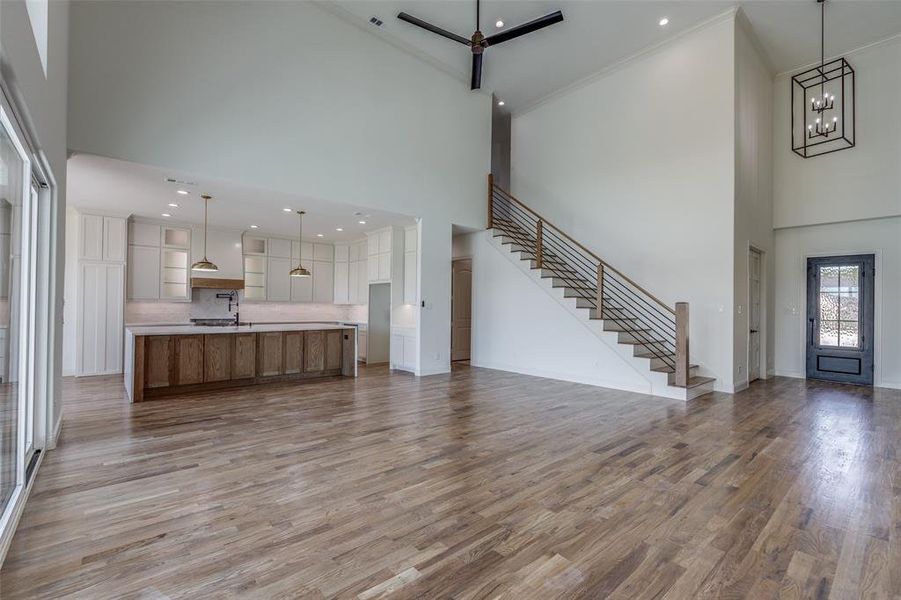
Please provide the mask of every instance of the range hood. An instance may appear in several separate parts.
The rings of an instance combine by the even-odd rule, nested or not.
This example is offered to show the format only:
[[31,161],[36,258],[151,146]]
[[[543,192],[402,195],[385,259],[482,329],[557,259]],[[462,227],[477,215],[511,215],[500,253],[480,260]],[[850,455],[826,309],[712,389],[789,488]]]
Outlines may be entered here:
[[232,290],[243,290],[245,286],[244,279],[235,279],[208,277],[191,277],[191,285],[192,289],[209,289]]

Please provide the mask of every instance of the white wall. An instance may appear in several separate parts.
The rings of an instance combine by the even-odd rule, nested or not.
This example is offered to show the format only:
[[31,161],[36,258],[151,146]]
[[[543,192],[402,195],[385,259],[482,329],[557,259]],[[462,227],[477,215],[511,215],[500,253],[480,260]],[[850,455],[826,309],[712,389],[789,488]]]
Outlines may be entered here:
[[692,360],[717,377],[717,389],[733,391],[733,231],[735,148],[734,19],[731,14],[596,79],[513,118],[512,191],[518,197],[666,302],[689,301],[691,308]]
[[420,369],[425,373],[449,370],[450,308],[449,300],[451,225],[485,226],[485,176],[489,169],[491,97],[469,91],[468,85],[385,42],[379,36],[347,22],[312,3],[198,2],[79,2],[72,5],[72,69],[79,74],[70,87],[70,147],[76,150],[174,169],[254,187],[371,207],[422,218],[421,295],[428,305],[421,313]]
[[774,89],[774,205],[776,268],[776,329],[775,368],[778,375],[805,377],[804,354],[806,350],[806,257],[876,252],[875,327],[875,382],[876,386],[901,387],[901,314],[896,306],[901,294],[901,119],[887,117],[884,108],[884,98],[901,98],[901,36],[845,55],[857,75],[856,148],[809,159],[800,158],[790,151],[790,73],[777,76]]
[[588,322],[578,319],[502,253],[490,243],[487,231],[455,237],[455,256],[472,258],[472,320],[471,365],[651,394],[652,389],[647,370],[643,374],[602,340],[587,326]]
[[734,277],[733,368],[732,376],[736,390],[747,385],[749,356],[749,271],[750,247],[755,248],[763,253],[761,284],[761,321],[760,344],[761,348],[760,375],[765,378],[774,368],[774,325],[773,312],[775,287],[772,282],[775,256],[773,249],[772,145],[773,77],[760,52],[747,20],[740,12],[736,21],[735,52],[735,204],[734,227]]
[[790,77],[795,71],[777,76],[774,93],[775,112],[774,127],[774,224],[776,228],[901,215],[901,120],[886,106],[887,98],[901,99],[901,36],[845,55],[856,74],[856,148],[804,160],[790,149]]
[[901,217],[782,229],[775,231],[776,267],[776,374],[794,377],[805,377],[806,325],[806,259],[811,256],[876,253],[875,303],[875,364],[874,383],[878,386],[901,388],[901,313],[898,303],[901,298]]
[[48,7],[46,72],[32,29],[25,0],[7,0],[0,3],[0,63],[5,91],[17,105],[19,116],[34,149],[45,155],[56,183],[56,212],[50,227],[56,236],[55,261],[57,270],[52,276],[58,291],[53,298],[56,320],[49,329],[53,334],[53,352],[51,367],[55,375],[55,384],[52,391],[53,397],[49,419],[53,423],[58,423],[61,413],[59,378],[62,360],[62,319],[64,278],[65,244],[64,239],[67,133],[67,114],[69,2],[50,2]]

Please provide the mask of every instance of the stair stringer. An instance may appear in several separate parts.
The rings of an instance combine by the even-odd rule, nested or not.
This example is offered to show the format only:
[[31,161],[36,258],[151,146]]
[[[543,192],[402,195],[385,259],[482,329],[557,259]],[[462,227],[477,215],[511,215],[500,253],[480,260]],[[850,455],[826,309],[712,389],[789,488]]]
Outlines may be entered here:
[[[580,324],[617,356],[623,369],[627,369],[642,383],[631,385],[623,381],[594,380],[578,379],[582,383],[682,400],[691,399],[710,390],[688,389],[669,385],[669,379],[666,373],[651,371],[651,359],[634,356],[634,349],[632,345],[620,343],[618,333],[614,331],[604,331],[604,320],[593,320],[589,318],[589,309],[577,308],[575,298],[565,297],[565,288],[554,288],[552,278],[542,278],[540,270],[532,269],[529,258],[523,258],[520,252],[505,247],[500,238],[493,237],[493,231],[489,230],[478,235],[509,261],[522,274],[554,300]],[[529,374],[548,375],[546,374],[530,372]],[[480,366],[492,367],[491,363]],[[508,366],[507,370],[514,370]]]

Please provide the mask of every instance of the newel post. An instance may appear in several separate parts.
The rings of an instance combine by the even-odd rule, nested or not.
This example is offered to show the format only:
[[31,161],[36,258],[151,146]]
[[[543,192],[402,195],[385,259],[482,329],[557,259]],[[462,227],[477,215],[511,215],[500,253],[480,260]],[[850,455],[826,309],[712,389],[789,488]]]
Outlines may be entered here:
[[488,229],[492,229],[494,227],[493,216],[493,193],[494,183],[493,174],[489,173],[488,176]]
[[543,268],[543,221],[538,219],[536,229],[536,256],[537,268]]
[[676,348],[675,353],[675,385],[683,387],[687,387],[689,375],[689,304],[686,302],[677,302],[675,306],[675,328],[676,340],[675,344]]
[[602,262],[598,264],[597,273],[597,296],[596,300],[597,312],[596,318],[600,319],[604,319],[603,310],[604,278],[604,263]]

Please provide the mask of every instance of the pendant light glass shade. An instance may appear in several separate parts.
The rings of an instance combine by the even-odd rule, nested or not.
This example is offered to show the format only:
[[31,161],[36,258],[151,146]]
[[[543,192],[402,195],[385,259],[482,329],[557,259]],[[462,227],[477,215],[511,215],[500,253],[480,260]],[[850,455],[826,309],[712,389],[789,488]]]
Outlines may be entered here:
[[298,265],[290,271],[290,277],[310,277],[311,275],[310,271],[302,266],[302,221],[305,211],[297,211],[299,218],[299,234],[298,238],[299,248],[299,252]]
[[203,250],[204,254],[203,259],[192,264],[191,271],[208,272],[217,272],[219,269],[217,265],[208,260],[206,255],[207,245],[207,220],[208,202],[211,196],[205,194],[201,196],[204,200],[204,227],[203,231],[204,235],[203,244]]

